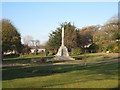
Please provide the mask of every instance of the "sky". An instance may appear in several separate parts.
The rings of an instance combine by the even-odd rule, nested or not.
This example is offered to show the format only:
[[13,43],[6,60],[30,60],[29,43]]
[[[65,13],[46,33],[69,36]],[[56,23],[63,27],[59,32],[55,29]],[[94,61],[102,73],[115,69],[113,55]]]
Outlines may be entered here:
[[4,19],[9,19],[12,23],[17,29],[21,34],[22,40],[25,36],[29,35],[33,37],[33,39],[35,39],[40,40],[41,44],[45,43],[49,38],[49,33],[56,30],[56,28],[60,26],[60,24],[66,22],[70,22],[76,26],[77,28],[81,28],[86,26],[97,25],[103,25],[113,16],[118,13],[118,3],[116,2],[2,2],[2,16],[0,19],[6,18]]

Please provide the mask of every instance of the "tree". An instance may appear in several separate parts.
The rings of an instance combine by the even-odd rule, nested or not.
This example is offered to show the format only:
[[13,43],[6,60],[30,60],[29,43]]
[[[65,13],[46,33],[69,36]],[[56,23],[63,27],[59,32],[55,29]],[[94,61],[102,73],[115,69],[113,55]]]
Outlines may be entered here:
[[46,48],[53,53],[56,53],[57,51],[57,50],[61,44],[61,31],[62,31],[60,27],[58,28],[49,35],[49,39],[47,43],[46,44]]
[[119,22],[118,21],[118,15],[114,15],[116,16],[111,17],[103,27],[103,29],[108,37],[108,40],[115,40],[120,39],[120,29],[119,31],[120,28],[118,26]]
[[38,53],[38,48],[40,45],[40,41],[38,40],[31,40],[31,41],[33,45],[33,48],[34,46],[36,50],[35,51],[36,56]]
[[31,46],[31,40],[33,40],[33,37],[29,35],[25,36],[23,39],[23,43],[26,45]]
[[35,46],[36,48],[40,46],[40,41],[38,40],[30,40],[31,43],[32,41],[32,45],[30,46]]
[[49,41],[47,43],[47,48],[51,49],[54,53],[56,53],[61,44],[61,37],[62,27],[64,27],[65,32],[64,39],[64,43],[66,47],[70,50],[72,48],[77,46],[76,40],[77,36],[76,31],[76,27],[69,22],[70,23],[64,22],[66,23],[63,23],[59,26],[61,27],[59,27],[49,35]]
[[95,25],[97,26],[91,26],[85,27],[79,30],[80,38],[81,43],[80,44],[81,48],[83,48],[84,50],[85,46],[89,45],[93,43],[93,35],[99,28],[99,26]]
[[77,47],[78,46],[77,43],[77,32],[76,27],[69,22],[70,23],[65,22],[65,23],[60,26],[64,26],[65,32],[65,40],[64,38],[65,46],[69,49],[67,50],[71,51],[71,49]]
[[27,45],[23,45],[23,49],[24,48],[22,53],[24,54],[28,54],[32,51],[30,50],[31,48]]
[[15,53],[20,53],[22,49],[21,38],[20,34],[14,26],[10,21],[11,20],[4,19],[0,21],[2,24],[2,52],[5,52],[13,50],[17,52]]
[[[99,45],[100,52],[101,51],[107,52],[106,51],[108,50],[113,52],[112,48],[113,50],[114,48],[112,47],[118,47],[116,46],[112,46],[113,44],[113,43],[117,43],[115,42],[119,41],[120,37],[120,31],[118,26],[119,22],[118,24],[118,19],[117,18],[119,17],[115,16],[111,18],[110,18],[106,24],[102,26],[100,30],[94,33],[93,37],[94,39],[94,43],[98,45]],[[116,44],[114,44],[114,45],[118,45]]]

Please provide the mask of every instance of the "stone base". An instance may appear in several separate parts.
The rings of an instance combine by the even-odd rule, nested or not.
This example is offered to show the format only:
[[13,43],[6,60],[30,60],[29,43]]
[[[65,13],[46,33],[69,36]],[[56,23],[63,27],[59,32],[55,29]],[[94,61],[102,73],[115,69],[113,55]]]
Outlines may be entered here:
[[68,57],[69,56],[67,48],[64,46],[60,46],[60,47],[57,54],[55,55],[58,56],[65,56],[63,57],[67,56]]
[[57,56],[53,58],[50,60],[55,61],[59,61],[72,60],[76,60],[74,58],[67,56]]
[[67,46],[60,46],[59,50],[58,51],[58,52],[55,57],[50,60],[53,61],[60,61],[71,60],[75,60],[75,59],[69,56],[68,51],[66,47]]

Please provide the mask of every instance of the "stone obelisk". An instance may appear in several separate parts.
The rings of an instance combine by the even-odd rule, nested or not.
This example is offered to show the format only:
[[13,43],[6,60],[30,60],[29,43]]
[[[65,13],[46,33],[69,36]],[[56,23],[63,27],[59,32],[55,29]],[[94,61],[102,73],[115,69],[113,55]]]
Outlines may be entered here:
[[61,45],[56,55],[53,59],[54,60],[76,60],[74,58],[70,57],[68,53],[68,49],[67,49],[65,45],[64,47],[64,26],[62,29],[62,38]]
[[62,28],[62,46],[64,46],[64,28]]

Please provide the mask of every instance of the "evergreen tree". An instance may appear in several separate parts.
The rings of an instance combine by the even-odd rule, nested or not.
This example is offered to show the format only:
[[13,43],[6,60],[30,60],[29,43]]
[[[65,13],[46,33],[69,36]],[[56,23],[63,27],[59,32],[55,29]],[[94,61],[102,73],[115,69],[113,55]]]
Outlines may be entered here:
[[16,52],[16,53],[20,53],[22,49],[21,50],[22,46],[21,42],[21,38],[20,34],[10,21],[11,20],[8,20],[4,19],[0,21],[2,24],[2,52],[5,52],[13,50],[17,51]]

